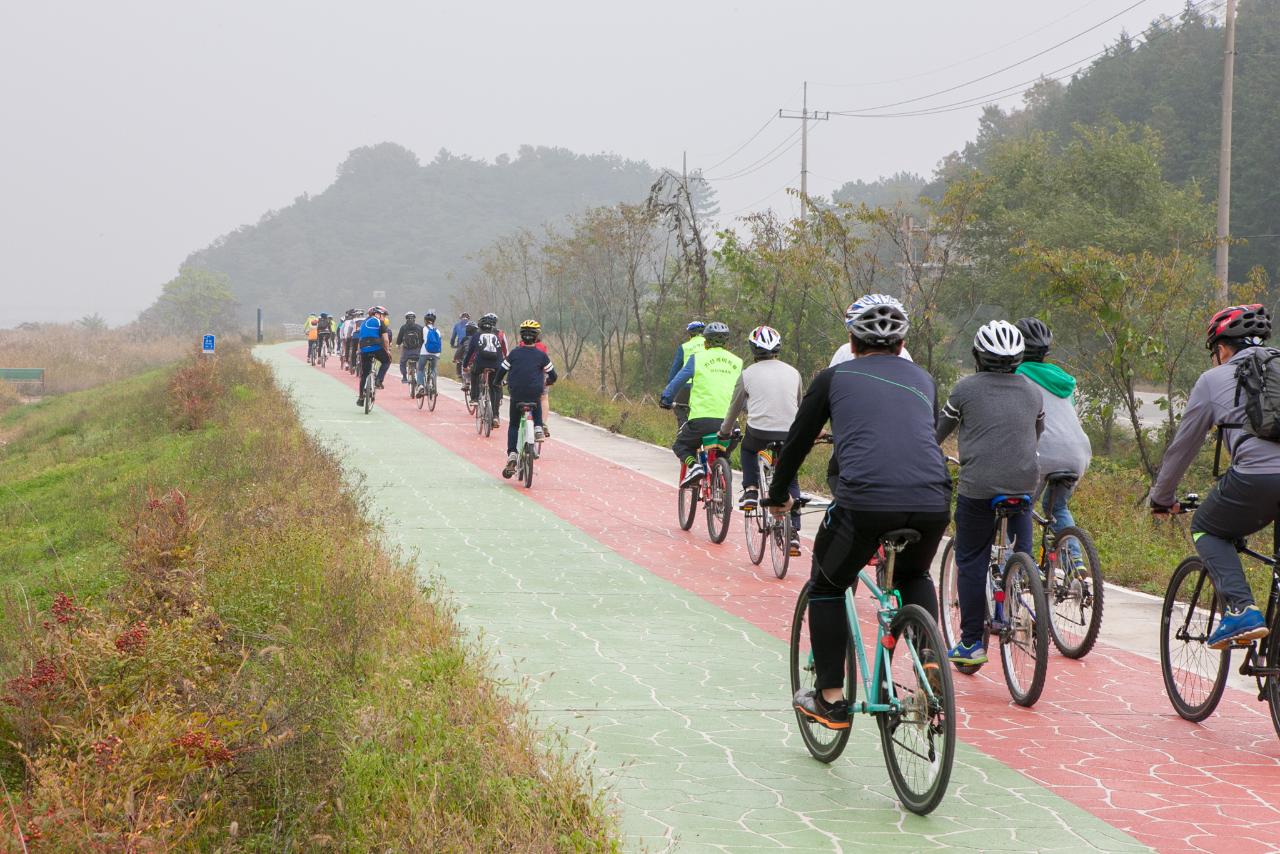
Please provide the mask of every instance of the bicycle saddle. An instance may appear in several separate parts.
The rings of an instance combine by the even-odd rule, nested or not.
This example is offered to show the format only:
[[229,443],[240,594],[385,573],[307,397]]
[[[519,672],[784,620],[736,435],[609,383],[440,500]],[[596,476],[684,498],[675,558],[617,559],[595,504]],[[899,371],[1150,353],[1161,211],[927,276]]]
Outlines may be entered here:
[[905,528],[890,531],[881,535],[880,540],[887,548],[897,549],[901,549],[908,545],[914,544],[919,542],[921,538],[921,533],[913,529]]
[[1060,484],[1066,486],[1071,486],[1078,482],[1080,476],[1075,473],[1068,471],[1051,472],[1046,475],[1046,482],[1050,484]]
[[1021,512],[1032,503],[1029,495],[998,495],[991,500],[990,506],[1001,515],[1007,515]]

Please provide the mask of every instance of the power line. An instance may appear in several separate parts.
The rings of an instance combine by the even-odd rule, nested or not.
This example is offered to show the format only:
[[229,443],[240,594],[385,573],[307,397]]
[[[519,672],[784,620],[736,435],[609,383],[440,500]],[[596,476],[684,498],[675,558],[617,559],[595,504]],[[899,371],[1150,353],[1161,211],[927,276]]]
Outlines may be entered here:
[[[709,181],[726,181],[744,177],[768,165],[799,143],[799,138],[802,128],[798,127],[772,149],[752,163],[735,172],[719,177],[702,176]],[[783,148],[788,142],[792,142],[788,147]]]
[[730,154],[709,167],[706,167],[704,171],[713,171],[717,168],[733,158],[743,150],[771,125],[778,117],[775,113],[769,117],[769,119],[744,142]]
[[1014,63],[965,82],[931,93],[913,98],[869,107],[853,108],[834,112],[840,114],[854,113],[858,114],[911,104],[953,92],[998,75],[1032,61],[1096,30],[1119,17],[1150,1],[1148,0],[1138,0],[1122,10],[1083,31]]
[[788,178],[782,186],[778,187],[756,201],[723,215],[727,217],[733,217],[744,211],[757,206],[767,200],[771,198],[779,192],[786,189],[801,176],[797,173]]

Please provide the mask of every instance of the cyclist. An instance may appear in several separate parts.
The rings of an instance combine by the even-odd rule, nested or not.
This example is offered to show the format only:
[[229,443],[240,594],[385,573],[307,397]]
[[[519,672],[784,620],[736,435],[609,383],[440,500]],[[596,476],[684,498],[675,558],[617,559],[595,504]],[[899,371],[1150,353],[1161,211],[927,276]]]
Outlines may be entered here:
[[[894,306],[905,313],[905,309],[901,302],[896,298],[886,294],[867,294],[850,304],[844,315],[846,326],[868,307],[882,304]],[[828,367],[833,367],[844,362],[852,360],[855,356],[851,343],[847,342],[840,345],[833,355]],[[899,355],[909,361],[913,361],[909,352],[904,345]]]
[[460,312],[459,318],[452,327],[449,345],[454,351],[453,359],[459,381],[463,380],[462,367],[463,347],[470,334],[469,327],[473,326],[469,312]]
[[423,341],[423,327],[416,322],[416,312],[410,311],[405,313],[405,321],[396,333],[395,344],[401,348],[401,354],[399,365],[402,378],[402,383],[407,384],[409,380],[407,372],[408,363],[411,359],[416,360],[421,350]]
[[742,366],[742,359],[726,349],[730,332],[728,326],[721,322],[713,322],[704,327],[703,348],[693,347],[686,363],[669,382],[660,397],[660,406],[669,409],[673,407],[675,397],[684,386],[689,386],[689,415],[680,428],[672,447],[673,452],[687,467],[681,486],[697,482],[705,472],[696,455],[703,436],[718,432],[728,411]]
[[359,329],[364,319],[364,312],[353,308],[349,313],[349,319],[344,323],[345,337],[345,365],[354,370],[358,364],[358,341]]
[[[706,324],[699,320],[693,320],[686,325],[687,340],[678,345],[668,376],[668,384],[688,362],[693,353],[706,347],[703,334]],[[673,409],[678,431],[688,418],[690,386],[687,382],[677,393],[673,400]]]
[[317,322],[317,327],[318,347],[323,349],[326,353],[332,353],[333,349],[333,340],[335,331],[334,326],[334,319],[326,312],[321,312]]
[[[744,406],[747,414],[747,424],[741,447],[742,482],[743,490],[739,505],[741,509],[755,509],[759,500],[759,478],[758,453],[772,442],[785,440],[795,417],[803,391],[800,374],[795,368],[779,359],[781,336],[773,327],[759,326],[752,330],[748,339],[754,362],[742,370],[735,387],[731,404],[719,431],[720,439],[728,439]],[[792,528],[790,550],[792,557],[800,554],[799,528],[800,522],[799,508],[795,507],[791,513]],[[789,486],[790,497],[798,500],[800,496],[798,480],[792,480]]]
[[[1032,495],[1038,484],[1037,443],[1045,425],[1039,392],[1015,372],[1024,352],[1024,339],[1015,325],[996,319],[978,329],[972,348],[977,372],[958,380],[937,422],[936,439],[939,444],[958,427],[959,458],[962,466],[955,515],[955,549],[962,637],[948,653],[949,660],[960,665],[980,665],[988,661],[981,633],[985,619],[985,583],[998,518],[992,503],[999,496]],[[1031,552],[1031,520],[1029,504],[1008,520],[1016,551]]]
[[461,382],[463,394],[469,393],[470,387],[470,378],[464,366],[465,356],[472,340],[478,333],[478,324],[474,321],[468,320],[465,327],[465,334],[455,350],[454,359],[456,370]]
[[425,380],[428,364],[430,376],[434,379],[438,377],[438,363],[442,350],[442,337],[439,331],[435,326],[437,316],[434,309],[430,309],[424,314],[423,343],[418,357],[417,374],[417,383],[419,387],[419,394],[425,395]]
[[515,475],[518,463],[517,447],[521,404],[533,404],[532,412],[536,439],[541,439],[544,434],[541,399],[546,387],[556,382],[557,374],[546,352],[536,346],[541,329],[538,320],[529,319],[522,322],[519,328],[519,345],[507,355],[495,375],[495,385],[506,379],[510,393],[510,400],[506,464],[502,472],[504,479]]
[[372,306],[367,313],[367,317],[360,326],[357,335],[360,363],[357,406],[364,406],[364,381],[371,371],[373,362],[378,361],[380,365],[375,381],[377,389],[382,389],[384,380],[391,364],[390,350],[391,346],[390,326],[387,320],[388,311],[383,306]]
[[[544,438],[549,438],[551,434],[548,423],[551,412],[549,408],[549,383],[544,388],[541,396],[542,416],[543,423],[542,430],[542,434]],[[539,326],[536,342],[534,346],[549,357],[549,353],[546,343],[542,340],[541,329]]]
[[[780,456],[765,504],[778,516],[790,509],[789,486],[826,423],[830,421],[835,453],[840,461],[836,493],[815,537],[811,577],[809,615],[817,690],[797,693],[792,704],[801,714],[831,729],[847,729],[851,723],[843,688],[850,641],[843,597],[877,549],[884,533],[907,527],[920,532],[920,541],[906,546],[897,558],[892,585],[900,590],[904,604],[918,604],[937,619],[936,591],[929,574],[932,559],[950,518],[951,484],[942,452],[934,437],[937,394],[933,379],[920,367],[899,357],[910,322],[901,306],[881,302],[867,307],[847,324],[857,362],[839,364],[819,372],[804,395]],[[937,652],[923,651],[921,664],[928,670],[941,666]]]
[[1177,509],[1175,491],[1210,428],[1218,427],[1219,437],[1230,453],[1230,466],[1195,513],[1190,526],[1195,547],[1226,607],[1221,621],[1206,641],[1210,648],[1220,649],[1266,636],[1270,632],[1248,584],[1234,542],[1255,533],[1274,521],[1280,511],[1280,444],[1247,433],[1246,400],[1238,390],[1237,370],[1251,355],[1248,349],[1262,345],[1270,336],[1272,322],[1265,308],[1258,304],[1230,306],[1216,313],[1209,323],[1206,341],[1213,367],[1201,375],[1193,387],[1176,434],[1168,446],[1150,496],[1152,512],[1164,514]]
[[[1034,383],[1040,390],[1045,418],[1044,430],[1038,444],[1038,462],[1043,509],[1055,533],[1075,524],[1068,503],[1075,486],[1059,487],[1053,496],[1046,487],[1046,476],[1066,471],[1080,479],[1087,470],[1091,459],[1091,446],[1075,408],[1073,395],[1077,380],[1058,365],[1044,361],[1052,345],[1052,332],[1046,324],[1034,317],[1022,318],[1015,324],[1023,336],[1024,350],[1023,359],[1016,372]],[[1072,561],[1078,571],[1085,571],[1083,559],[1077,544],[1072,542]]]
[[318,340],[318,315],[313,313],[308,315],[304,329],[308,347],[307,356],[309,364],[313,364],[315,360]]
[[486,391],[491,395],[493,416],[492,427],[499,427],[498,408],[501,402],[501,389],[496,380],[496,371],[507,357],[508,349],[505,336],[497,326],[498,319],[495,313],[487,313],[480,318],[477,334],[468,339],[468,347],[464,362],[470,375],[470,394],[473,402],[479,402],[483,370],[494,370],[494,377]]

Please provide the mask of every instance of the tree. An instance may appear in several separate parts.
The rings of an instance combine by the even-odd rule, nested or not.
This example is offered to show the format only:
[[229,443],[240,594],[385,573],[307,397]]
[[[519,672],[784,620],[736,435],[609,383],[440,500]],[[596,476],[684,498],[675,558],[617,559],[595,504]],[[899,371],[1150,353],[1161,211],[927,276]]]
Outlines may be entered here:
[[142,323],[152,325],[171,333],[186,334],[223,333],[239,328],[235,315],[236,304],[227,276],[191,267],[182,267],[178,276],[164,285],[160,297],[138,318]]
[[107,323],[103,317],[97,312],[92,314],[83,316],[77,323],[85,330],[91,332],[100,332],[104,331],[108,328]]

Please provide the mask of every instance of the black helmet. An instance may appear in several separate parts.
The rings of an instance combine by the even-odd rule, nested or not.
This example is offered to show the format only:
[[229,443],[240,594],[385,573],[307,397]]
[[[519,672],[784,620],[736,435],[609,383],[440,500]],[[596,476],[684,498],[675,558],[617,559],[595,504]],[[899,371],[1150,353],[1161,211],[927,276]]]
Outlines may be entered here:
[[725,323],[717,321],[713,321],[706,326],[703,332],[707,347],[718,346],[723,347],[727,345],[730,333],[729,327]]
[[478,326],[476,322],[471,320],[468,320],[465,327],[467,334],[470,334],[474,332],[478,331]]
[[479,323],[479,328],[487,331],[496,328],[498,319],[495,313],[487,313],[481,317]]
[[1048,353],[1052,345],[1052,332],[1045,323],[1034,317],[1026,317],[1017,321],[1015,325],[1022,334],[1024,343],[1024,361],[1041,361]]

